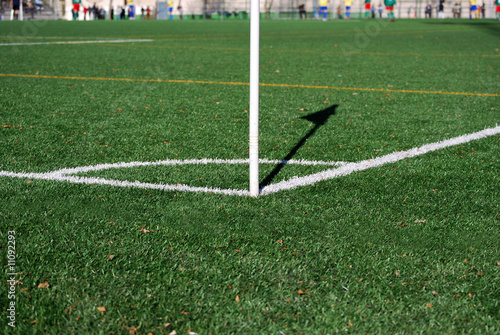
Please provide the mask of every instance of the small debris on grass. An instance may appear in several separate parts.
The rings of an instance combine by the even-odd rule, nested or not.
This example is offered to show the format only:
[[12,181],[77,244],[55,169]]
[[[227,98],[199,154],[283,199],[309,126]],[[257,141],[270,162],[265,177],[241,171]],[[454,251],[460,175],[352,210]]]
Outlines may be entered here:
[[145,233],[149,233],[154,231],[152,230],[144,229],[145,226],[144,225],[141,229],[141,232]]

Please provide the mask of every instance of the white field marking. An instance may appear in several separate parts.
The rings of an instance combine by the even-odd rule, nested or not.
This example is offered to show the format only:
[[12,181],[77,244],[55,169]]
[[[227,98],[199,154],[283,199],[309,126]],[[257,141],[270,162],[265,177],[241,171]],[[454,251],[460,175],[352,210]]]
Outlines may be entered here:
[[405,151],[399,151],[380,157],[366,160],[355,163],[344,164],[340,168],[327,170],[317,173],[302,177],[295,177],[289,180],[276,183],[262,188],[260,194],[265,195],[279,191],[292,189],[301,186],[310,185],[322,180],[326,180],[348,175],[357,171],[361,171],[417,156],[448,147],[465,143],[490,136],[500,133],[500,126],[497,125],[495,128],[490,128],[474,133],[461,136],[438,142],[428,144]]
[[98,40],[76,41],[65,41],[43,42],[30,42],[8,43],[0,43],[0,46],[15,46],[38,45],[42,45],[63,44],[87,44],[110,43],[117,43],[140,42],[151,42],[154,40],[148,39],[128,39],[130,40],[123,39],[118,40]]
[[[237,164],[249,164],[249,159],[210,159],[206,158],[204,159],[172,160],[164,160],[152,162],[126,162],[107,164],[101,164],[97,165],[62,169],[50,172],[51,175],[59,175],[63,176],[72,174],[88,172],[89,171],[96,171],[116,168],[127,168],[143,166],[172,165],[196,165],[219,164],[228,164],[232,165]],[[347,164],[347,162],[337,162],[294,160],[276,160],[260,159],[259,163],[265,164],[302,165],[318,165],[337,166]]]
[[[103,164],[65,169],[44,173],[18,173],[6,171],[0,171],[0,177],[22,178],[58,181],[65,181],[71,183],[108,185],[119,187],[129,187],[170,191],[197,192],[244,196],[249,196],[249,190],[225,189],[206,187],[196,187],[180,184],[157,184],[104,179],[102,178],[73,176],[74,174],[116,168],[126,168],[142,166],[167,165],[240,164],[249,164],[249,159],[235,159],[231,160],[217,159],[192,159],[190,160],[166,160],[154,162],[135,162],[107,164]],[[434,143],[428,144],[405,151],[400,151],[376,158],[353,163],[295,160],[285,161],[261,159],[259,163],[268,164],[286,164],[309,165],[339,166],[339,167],[302,177],[294,177],[288,180],[269,185],[260,189],[260,195],[266,195],[284,190],[289,190],[297,187],[311,185],[321,181],[348,175],[354,172],[361,171],[425,154],[430,152],[480,139],[500,133],[500,125],[496,127]]]

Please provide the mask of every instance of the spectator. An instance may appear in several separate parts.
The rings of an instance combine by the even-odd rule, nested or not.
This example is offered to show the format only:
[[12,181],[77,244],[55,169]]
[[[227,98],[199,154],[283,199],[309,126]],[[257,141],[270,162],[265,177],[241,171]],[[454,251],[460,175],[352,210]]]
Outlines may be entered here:
[[34,0],[34,2],[36,9],[40,12],[45,9],[44,8],[43,1],[41,0]]
[[428,3],[425,8],[424,14],[425,12],[425,18],[430,18],[428,19],[432,18],[432,7],[430,3]]
[[305,5],[302,3],[298,6],[299,14],[300,19],[306,19],[306,14]]
[[378,6],[377,6],[378,8],[379,18],[382,18],[383,11],[383,7],[381,3],[379,2]]
[[92,16],[92,20],[96,20],[97,18],[98,9],[95,2],[94,2],[93,6],[90,9],[90,16]]
[[481,15],[482,19],[485,19],[485,6],[484,1],[483,3],[480,7]]
[[454,4],[453,11],[453,18],[460,18],[461,14],[461,6],[459,2],[457,2]]
[[[182,20],[183,20],[183,10],[181,5],[180,4],[177,8],[177,9],[179,13],[179,19]],[[236,16],[237,16],[237,12],[235,11],[232,13]]]
[[146,14],[147,20],[150,20],[151,10],[149,6],[146,8]]
[[497,20],[500,20],[500,0],[495,0],[495,3],[496,7],[495,12]]
[[371,5],[371,18],[374,19],[376,18],[375,10],[376,11],[374,4],[372,7]]
[[438,11],[438,17],[439,19],[443,19],[445,18],[444,9],[444,4],[445,0],[439,0]]
[[26,10],[26,12],[31,14],[31,19],[34,19],[35,8],[33,4],[30,0],[28,0]]
[[337,17],[338,19],[342,19],[343,18],[342,16],[342,12],[340,4],[337,8]]

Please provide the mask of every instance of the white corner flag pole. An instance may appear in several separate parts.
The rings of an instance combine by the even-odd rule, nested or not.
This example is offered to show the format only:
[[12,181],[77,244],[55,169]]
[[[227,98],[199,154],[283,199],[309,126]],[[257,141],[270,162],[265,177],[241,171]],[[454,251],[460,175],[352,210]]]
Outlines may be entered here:
[[250,196],[255,197],[259,196],[259,157],[258,148],[259,126],[259,58],[260,22],[260,0],[251,0],[250,17],[250,96],[249,119],[249,155],[250,161],[249,165],[250,173],[250,183],[249,188]]

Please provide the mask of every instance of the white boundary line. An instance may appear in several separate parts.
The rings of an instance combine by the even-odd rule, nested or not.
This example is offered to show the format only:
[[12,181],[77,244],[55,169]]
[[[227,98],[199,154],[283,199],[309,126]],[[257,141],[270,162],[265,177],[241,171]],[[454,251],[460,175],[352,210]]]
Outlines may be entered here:
[[[74,174],[116,168],[126,168],[142,166],[167,165],[248,164],[250,159],[236,159],[232,160],[214,159],[193,159],[191,160],[166,160],[154,162],[135,162],[108,164],[103,164],[65,169],[44,173],[18,173],[6,171],[0,171],[0,177],[22,178],[61,181],[65,181],[70,183],[107,185],[119,187],[129,187],[170,191],[197,192],[244,196],[249,196],[249,190],[227,189],[204,187],[195,187],[181,184],[173,185],[136,182],[74,176]],[[260,195],[266,195],[303,186],[311,185],[321,181],[348,175],[352,173],[396,162],[404,159],[419,156],[434,151],[480,139],[500,133],[500,125],[477,132],[433,143],[428,144],[405,151],[400,151],[376,158],[353,163],[295,160],[285,161],[261,159],[259,163],[278,164],[317,165],[334,166],[338,167],[302,177],[295,177],[291,179],[266,186],[260,190]]]
[[110,43],[117,43],[140,42],[151,42],[154,40],[148,39],[128,39],[130,40],[123,39],[118,40],[99,40],[77,41],[65,41],[43,42],[30,42],[8,43],[0,43],[0,46],[15,46],[38,45],[43,45],[64,44],[87,44]]

